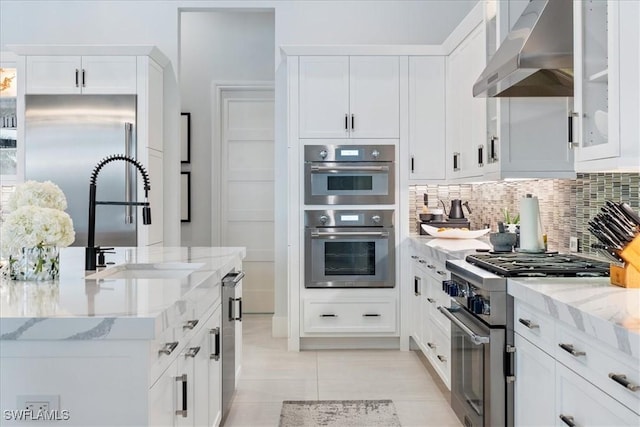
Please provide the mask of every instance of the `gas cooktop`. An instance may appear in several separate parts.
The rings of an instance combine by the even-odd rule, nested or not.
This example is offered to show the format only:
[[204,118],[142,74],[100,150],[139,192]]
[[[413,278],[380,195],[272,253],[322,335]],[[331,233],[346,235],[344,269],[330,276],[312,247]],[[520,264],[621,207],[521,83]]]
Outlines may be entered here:
[[467,256],[466,261],[479,267],[501,276],[507,277],[609,277],[609,263],[569,254],[551,253],[536,254],[514,253],[502,253],[500,254],[476,254]]

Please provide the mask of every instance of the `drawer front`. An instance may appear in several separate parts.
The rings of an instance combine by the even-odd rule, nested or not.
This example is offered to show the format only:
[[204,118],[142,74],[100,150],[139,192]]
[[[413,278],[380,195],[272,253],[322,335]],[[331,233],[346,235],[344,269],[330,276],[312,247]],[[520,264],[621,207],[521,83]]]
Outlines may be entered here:
[[303,331],[308,334],[327,333],[396,333],[396,323],[397,312],[395,299],[390,299],[330,301],[305,299],[303,303]]
[[514,330],[519,334],[546,352],[552,355],[555,353],[555,320],[550,316],[516,299],[514,305]]
[[561,364],[557,364],[556,371],[557,376],[556,385],[556,397],[557,401],[556,412],[556,426],[564,426],[573,423],[577,426],[640,426],[640,417],[599,389],[572,371]]
[[434,328],[431,332],[429,341],[425,345],[427,348],[427,356],[433,367],[446,385],[450,390],[450,369],[451,341],[450,336],[446,334],[438,328]]
[[557,360],[592,383],[636,413],[640,415],[640,363],[635,359],[617,354],[602,345],[595,338],[558,322],[556,332],[556,342],[555,356]]

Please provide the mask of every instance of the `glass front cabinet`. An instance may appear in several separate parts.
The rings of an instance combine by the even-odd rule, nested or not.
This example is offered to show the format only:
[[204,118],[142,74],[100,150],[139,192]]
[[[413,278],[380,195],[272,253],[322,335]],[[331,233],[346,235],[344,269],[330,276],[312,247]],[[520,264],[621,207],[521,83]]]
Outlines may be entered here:
[[18,178],[19,172],[18,152],[17,148],[18,144],[18,120],[17,93],[18,75],[15,57],[9,53],[2,52],[0,56],[0,178],[2,186],[15,184]]

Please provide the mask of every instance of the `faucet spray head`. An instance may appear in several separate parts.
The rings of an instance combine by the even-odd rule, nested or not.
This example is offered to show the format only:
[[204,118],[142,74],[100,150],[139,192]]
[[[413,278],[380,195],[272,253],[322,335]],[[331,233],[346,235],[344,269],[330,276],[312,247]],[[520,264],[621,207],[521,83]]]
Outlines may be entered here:
[[151,223],[151,213],[150,206],[148,205],[144,206],[143,206],[142,210],[143,224],[146,225],[150,225]]

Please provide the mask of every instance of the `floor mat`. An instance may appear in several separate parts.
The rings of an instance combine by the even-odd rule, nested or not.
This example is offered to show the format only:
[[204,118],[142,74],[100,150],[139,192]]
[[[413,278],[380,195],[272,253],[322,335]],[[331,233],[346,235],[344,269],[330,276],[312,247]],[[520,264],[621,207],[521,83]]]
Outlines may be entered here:
[[334,427],[353,426],[372,427],[376,426],[385,427],[401,427],[393,400],[328,400],[326,401],[284,401],[281,412],[279,427],[330,426]]

